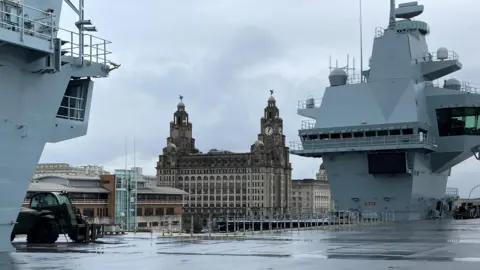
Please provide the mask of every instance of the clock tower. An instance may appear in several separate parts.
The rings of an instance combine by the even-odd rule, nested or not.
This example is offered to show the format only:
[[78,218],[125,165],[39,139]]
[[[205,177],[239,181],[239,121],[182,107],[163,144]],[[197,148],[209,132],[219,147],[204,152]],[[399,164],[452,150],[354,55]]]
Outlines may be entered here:
[[167,148],[173,144],[180,155],[186,155],[194,153],[198,153],[198,149],[195,148],[195,140],[192,135],[192,124],[189,120],[189,116],[185,109],[185,106],[183,102],[183,96],[180,96],[180,101],[177,106],[177,111],[174,112],[173,119],[170,123],[170,135],[167,139]]
[[261,131],[258,137],[258,140],[262,141],[266,148],[285,148],[285,137],[283,133],[283,120],[280,116],[278,107],[276,105],[276,101],[273,95],[273,90],[270,90],[271,94],[268,100],[267,105],[264,110],[264,114],[261,120]]

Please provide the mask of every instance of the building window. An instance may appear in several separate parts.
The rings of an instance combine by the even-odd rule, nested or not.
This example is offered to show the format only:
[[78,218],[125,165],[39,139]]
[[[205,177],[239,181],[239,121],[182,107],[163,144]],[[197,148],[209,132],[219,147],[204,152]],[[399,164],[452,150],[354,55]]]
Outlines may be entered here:
[[94,208],[84,208],[83,211],[83,215],[89,217],[94,217],[94,212],[95,212]]
[[156,208],[155,211],[155,215],[158,216],[163,216],[164,214],[164,208]]
[[145,208],[144,211],[144,215],[147,216],[153,216],[154,212],[153,208]]

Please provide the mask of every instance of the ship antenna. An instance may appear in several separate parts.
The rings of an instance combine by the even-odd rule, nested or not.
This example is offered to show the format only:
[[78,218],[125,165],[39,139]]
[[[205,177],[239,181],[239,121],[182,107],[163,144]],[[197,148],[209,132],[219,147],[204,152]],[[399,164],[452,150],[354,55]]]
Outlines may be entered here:
[[364,81],[362,71],[363,73],[363,36],[362,17],[362,0],[359,0],[359,15],[360,39],[360,74],[361,82],[363,83]]
[[127,136],[125,136],[125,173],[128,167],[128,147],[127,140]]
[[390,0],[390,16],[388,29],[393,30],[395,30],[396,26],[395,13],[395,0]]
[[133,155],[134,159],[133,162],[135,168],[136,166],[136,139],[134,135],[133,140]]

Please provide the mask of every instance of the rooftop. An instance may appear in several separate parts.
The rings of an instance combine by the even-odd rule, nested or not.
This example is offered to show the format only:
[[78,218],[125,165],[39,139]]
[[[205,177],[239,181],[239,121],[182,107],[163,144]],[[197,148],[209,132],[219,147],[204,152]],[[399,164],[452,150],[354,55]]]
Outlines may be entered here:
[[143,188],[137,189],[137,193],[140,194],[156,194],[175,195],[184,195],[188,194],[188,193],[182,190],[176,188],[168,187],[145,187],[147,188]]
[[[102,187],[75,187],[69,186],[53,183],[48,183],[43,182],[39,183],[31,183],[28,189],[29,192],[58,192],[65,191],[71,193],[100,193],[107,194],[111,192],[107,189]],[[184,191],[179,189],[168,187],[147,187],[136,190],[138,194],[151,194],[174,195],[184,195],[189,194]]]
[[292,179],[292,184],[311,184],[324,185],[328,185],[328,182],[323,180],[320,180],[309,178],[305,179]]
[[29,193],[30,192],[59,192],[64,191],[72,193],[102,193],[106,194],[110,193],[110,191],[104,188],[100,187],[75,187],[67,186],[59,184],[51,183],[31,183],[28,188]]
[[88,176],[72,174],[60,174],[50,173],[47,175],[43,175],[35,177],[34,176],[34,180],[38,180],[46,178],[62,178],[68,180],[85,180],[96,181],[100,181],[100,177],[98,176]]

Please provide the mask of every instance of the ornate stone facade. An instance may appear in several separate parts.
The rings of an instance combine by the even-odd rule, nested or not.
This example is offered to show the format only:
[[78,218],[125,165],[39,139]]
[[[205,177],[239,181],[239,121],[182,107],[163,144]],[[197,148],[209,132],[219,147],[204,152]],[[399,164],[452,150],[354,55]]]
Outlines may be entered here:
[[219,212],[229,209],[239,213],[248,213],[257,214],[267,211],[271,213],[285,213],[291,205],[291,165],[289,161],[289,149],[285,145],[285,137],[283,133],[283,121],[279,114],[274,96],[270,96],[261,121],[261,130],[255,143],[251,145],[251,152],[239,153],[213,149],[205,153],[200,153],[195,147],[195,141],[192,135],[192,126],[182,100],[178,105],[173,120],[170,124],[170,136],[157,164],[157,177],[158,185],[177,187],[189,193],[185,199],[185,208],[199,212],[208,211],[212,213]]

